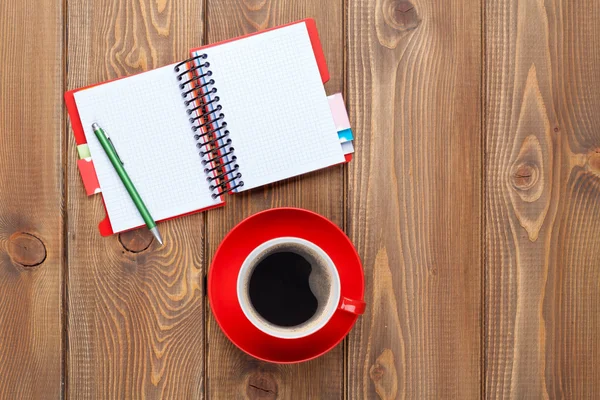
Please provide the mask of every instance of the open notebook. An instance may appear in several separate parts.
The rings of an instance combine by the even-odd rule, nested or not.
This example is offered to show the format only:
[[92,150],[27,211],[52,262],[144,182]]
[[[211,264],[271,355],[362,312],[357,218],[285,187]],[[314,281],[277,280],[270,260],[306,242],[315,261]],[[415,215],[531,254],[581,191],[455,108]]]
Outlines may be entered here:
[[189,60],[118,80],[69,92],[66,98],[74,130],[82,130],[90,152],[108,216],[103,234],[123,231],[145,225],[140,215],[92,130],[92,123],[98,123],[110,137],[128,173],[155,220],[159,221],[221,205],[225,194],[239,192],[344,162],[348,147],[342,145],[323,84],[328,76],[313,20],[304,20],[286,26],[194,50]]

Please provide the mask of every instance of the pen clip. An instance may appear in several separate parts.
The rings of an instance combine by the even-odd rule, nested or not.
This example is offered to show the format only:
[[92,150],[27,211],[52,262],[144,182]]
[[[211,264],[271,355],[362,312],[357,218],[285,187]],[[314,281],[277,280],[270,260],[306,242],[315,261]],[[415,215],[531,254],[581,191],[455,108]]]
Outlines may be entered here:
[[103,132],[106,138],[113,150],[117,158],[121,164],[122,165],[124,165],[124,163],[121,159],[118,153],[114,144],[110,138],[110,137],[103,129]]

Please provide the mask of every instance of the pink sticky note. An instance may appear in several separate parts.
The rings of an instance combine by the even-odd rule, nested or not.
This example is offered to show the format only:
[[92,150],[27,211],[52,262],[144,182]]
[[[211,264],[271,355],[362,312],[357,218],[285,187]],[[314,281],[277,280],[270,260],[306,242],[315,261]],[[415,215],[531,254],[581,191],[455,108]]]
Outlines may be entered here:
[[342,94],[341,93],[337,93],[328,97],[328,99],[334,121],[337,131],[345,130],[350,128],[350,123]]

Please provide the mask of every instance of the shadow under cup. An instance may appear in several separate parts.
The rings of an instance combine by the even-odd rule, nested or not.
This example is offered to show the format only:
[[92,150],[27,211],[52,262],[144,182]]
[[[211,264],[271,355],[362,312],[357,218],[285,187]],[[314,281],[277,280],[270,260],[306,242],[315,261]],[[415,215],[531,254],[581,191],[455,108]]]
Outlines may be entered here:
[[270,240],[257,247],[245,260],[239,273],[237,283],[237,294],[242,310],[251,323],[264,332],[274,337],[291,339],[307,336],[319,330],[331,319],[337,308],[340,298],[340,279],[334,264],[328,255],[316,245],[303,239],[287,237]]

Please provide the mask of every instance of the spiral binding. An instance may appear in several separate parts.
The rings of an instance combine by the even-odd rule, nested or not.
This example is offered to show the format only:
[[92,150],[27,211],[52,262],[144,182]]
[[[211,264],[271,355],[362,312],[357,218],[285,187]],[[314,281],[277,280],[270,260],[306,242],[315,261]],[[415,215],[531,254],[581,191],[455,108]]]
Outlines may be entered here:
[[234,150],[225,119],[225,115],[221,112],[223,108],[219,103],[219,96],[212,96],[218,92],[210,69],[210,64],[207,60],[207,54],[199,54],[175,65],[174,69],[177,74],[177,78],[192,128],[202,162],[205,167],[204,171],[210,184],[213,199],[243,186],[244,182],[239,179],[243,176],[239,171],[239,166],[236,162],[237,158],[234,154]]

